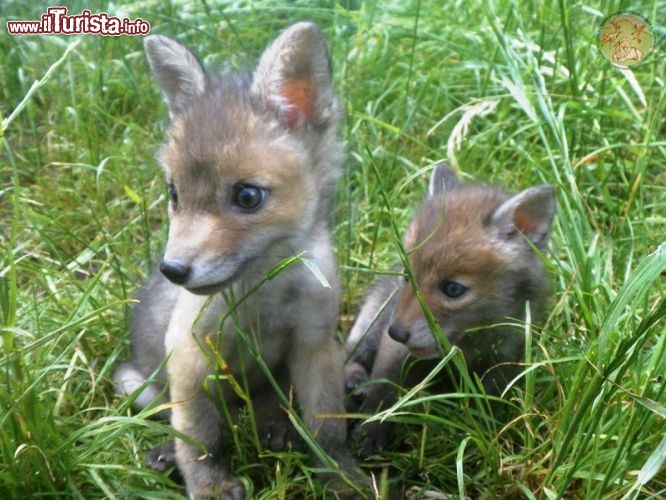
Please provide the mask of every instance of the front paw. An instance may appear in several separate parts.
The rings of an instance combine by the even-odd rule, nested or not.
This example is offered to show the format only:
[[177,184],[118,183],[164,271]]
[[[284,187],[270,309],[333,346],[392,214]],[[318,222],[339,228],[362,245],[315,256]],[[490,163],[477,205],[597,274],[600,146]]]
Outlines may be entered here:
[[369,379],[369,375],[363,366],[355,362],[350,362],[345,367],[345,385],[346,401],[345,405],[348,412],[357,412],[363,405],[367,396],[367,388],[366,384]]
[[[372,483],[370,479],[360,468],[357,461],[351,456],[347,450],[329,450],[330,457],[334,459],[339,468],[339,472],[322,472],[318,473],[317,477],[321,483],[326,485],[327,490],[331,492],[336,500],[362,500],[375,497],[368,494],[372,492]],[[323,468],[325,464],[319,463]]]
[[361,385],[367,382],[369,378],[368,373],[362,365],[356,362],[350,362],[344,367],[345,375],[345,388],[347,393],[350,393],[354,391]]
[[172,468],[169,478],[175,482],[182,483],[183,479],[177,467],[175,451],[175,441],[170,440],[155,448],[148,453],[145,458],[146,465],[151,469],[159,473],[164,473]]
[[389,432],[391,427],[389,423],[375,421],[364,423],[354,428],[351,438],[352,448],[355,454],[361,458],[366,459],[372,455],[379,453],[384,449],[388,441]]
[[287,421],[276,421],[267,423],[259,428],[259,435],[261,446],[266,449],[273,451],[306,451],[307,447],[303,439],[291,423]]
[[223,500],[245,500],[245,489],[241,481],[236,478],[229,470],[221,456],[205,453],[178,440],[175,447],[178,467],[183,477],[189,497],[198,500],[218,499]]
[[211,499],[222,500],[245,500],[245,489],[242,483],[238,479],[231,477],[224,480],[220,480],[213,484],[204,487],[188,489],[188,493],[191,498],[198,500],[207,500]]
[[175,443],[172,439],[153,449],[146,455],[145,462],[152,470],[162,473],[173,467],[176,467]]

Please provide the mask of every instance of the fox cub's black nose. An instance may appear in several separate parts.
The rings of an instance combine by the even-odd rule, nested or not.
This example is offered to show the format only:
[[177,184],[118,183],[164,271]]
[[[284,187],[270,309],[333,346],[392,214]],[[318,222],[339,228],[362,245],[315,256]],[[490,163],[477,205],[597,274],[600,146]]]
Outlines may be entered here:
[[403,343],[408,342],[410,334],[409,333],[409,329],[405,327],[401,324],[397,322],[395,322],[389,326],[388,332],[391,338],[398,342]]
[[165,277],[176,284],[183,284],[187,281],[190,274],[190,268],[189,266],[178,261],[171,261],[163,260],[160,264],[159,268]]

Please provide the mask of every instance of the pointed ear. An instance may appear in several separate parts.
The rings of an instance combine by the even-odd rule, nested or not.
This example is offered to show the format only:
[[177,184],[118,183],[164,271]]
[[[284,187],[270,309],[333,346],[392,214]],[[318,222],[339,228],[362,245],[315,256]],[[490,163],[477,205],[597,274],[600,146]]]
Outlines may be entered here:
[[144,38],[144,48],[153,73],[163,92],[167,104],[172,117],[183,111],[189,102],[205,90],[205,73],[201,65],[193,54],[185,47],[176,41],[164,36],[152,35]]
[[324,124],[337,114],[337,102],[333,90],[330,63],[325,38],[317,26],[308,22],[302,22],[289,27],[268,47],[261,58],[253,78],[252,89],[277,109],[285,124],[293,129],[306,123],[317,125]]
[[550,235],[551,226],[556,206],[554,188],[548,185],[543,185],[530,188],[512,197],[499,206],[491,216],[491,224],[497,228],[501,238],[509,240],[510,239],[526,237],[539,249],[545,249]]
[[454,170],[447,164],[441,161],[440,163],[436,164],[430,179],[428,190],[428,198],[431,198],[442,192],[455,188],[460,182]]
[[417,223],[414,217],[407,227],[403,236],[403,241],[402,241],[404,249],[408,251],[416,247],[417,245],[416,237],[417,229]]

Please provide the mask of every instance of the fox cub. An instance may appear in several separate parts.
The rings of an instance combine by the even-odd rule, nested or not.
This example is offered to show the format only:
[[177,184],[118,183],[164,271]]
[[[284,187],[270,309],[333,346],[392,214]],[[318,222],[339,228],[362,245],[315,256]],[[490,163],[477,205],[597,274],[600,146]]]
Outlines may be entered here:
[[[404,237],[404,244],[414,278],[425,302],[450,343],[461,349],[469,370],[480,377],[487,393],[498,394],[513,374],[524,350],[524,339],[520,328],[510,324],[524,320],[527,300],[533,315],[543,310],[548,297],[544,265],[533,249],[546,250],[555,209],[554,188],[544,185],[530,188],[514,196],[508,196],[497,188],[483,185],[461,183],[449,167],[442,163],[437,165],[431,178],[427,195]],[[377,382],[383,379],[413,387],[434,367],[443,353],[439,342],[429,327],[412,284],[396,276],[379,280],[365,302],[347,340],[346,384],[352,403],[363,405],[365,411],[374,412],[391,405],[397,397],[392,384]],[[360,426],[360,453],[367,456],[386,445],[388,425],[373,422]],[[444,392],[453,388],[442,374],[432,390]],[[407,360],[419,360],[403,379],[401,375]]]
[[[329,221],[336,184],[340,174],[341,144],[338,134],[341,110],[333,89],[325,37],[313,23],[299,23],[285,30],[264,52],[254,73],[245,77],[207,73],[192,53],[178,42],[163,36],[147,36],[144,43],[148,61],[167,103],[171,122],[167,140],[158,155],[168,185],[170,225],[165,253],[157,271],[149,278],[141,291],[131,330],[132,357],[117,367],[114,379],[118,393],[133,396],[137,407],[168,402],[164,395],[167,386],[172,427],[191,439],[177,439],[148,456],[149,465],[157,469],[176,464],[191,498],[244,498],[243,484],[232,475],[223,456],[229,421],[245,405],[228,380],[230,375],[251,394],[257,421],[278,430],[288,420],[266,375],[268,369],[285,394],[294,393],[305,423],[323,447],[344,467],[354,465],[344,452],[346,433],[345,422],[334,415],[344,413],[344,356],[335,336],[339,304],[339,288],[330,236]],[[147,383],[166,359],[166,371]],[[285,268],[272,272],[280,262]]]

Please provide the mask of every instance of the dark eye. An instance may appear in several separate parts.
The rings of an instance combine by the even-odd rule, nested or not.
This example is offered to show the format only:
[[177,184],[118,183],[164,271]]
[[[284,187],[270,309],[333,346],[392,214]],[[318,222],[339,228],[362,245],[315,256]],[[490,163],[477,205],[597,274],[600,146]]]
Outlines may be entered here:
[[167,186],[169,198],[171,205],[175,208],[178,204],[178,193],[176,188],[174,184],[168,181]]
[[468,289],[467,287],[455,281],[449,280],[444,280],[440,285],[440,289],[443,294],[447,297],[455,299],[460,297],[466,293]]
[[251,185],[240,184],[236,186],[233,201],[241,210],[250,211],[257,210],[263,203],[266,196],[266,192],[264,189]]

